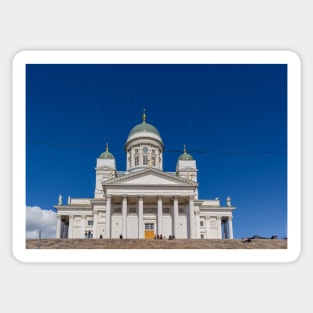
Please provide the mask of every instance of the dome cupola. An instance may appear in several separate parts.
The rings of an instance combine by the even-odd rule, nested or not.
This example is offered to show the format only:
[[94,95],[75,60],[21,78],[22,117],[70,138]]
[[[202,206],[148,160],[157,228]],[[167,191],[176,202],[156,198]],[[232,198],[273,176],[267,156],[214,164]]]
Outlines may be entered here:
[[149,137],[154,138],[161,141],[162,143],[162,140],[159,131],[152,125],[146,122],[146,117],[145,108],[142,117],[142,123],[138,124],[131,129],[128,136],[127,142],[135,138],[142,137]]
[[184,153],[180,155],[182,156],[179,157],[179,160],[193,160],[193,157],[189,154],[186,152],[186,145],[184,145]]
[[127,170],[138,170],[147,167],[152,167],[157,168],[162,170],[162,166],[163,162],[162,157],[162,153],[164,149],[164,145],[159,132],[157,128],[147,122],[147,117],[144,109],[142,117],[142,122],[133,127],[129,133],[128,137],[125,144],[125,148],[127,155]]
[[108,147],[108,142],[106,145],[106,151],[102,153],[101,154],[99,157],[101,159],[115,159],[112,153],[109,152]]

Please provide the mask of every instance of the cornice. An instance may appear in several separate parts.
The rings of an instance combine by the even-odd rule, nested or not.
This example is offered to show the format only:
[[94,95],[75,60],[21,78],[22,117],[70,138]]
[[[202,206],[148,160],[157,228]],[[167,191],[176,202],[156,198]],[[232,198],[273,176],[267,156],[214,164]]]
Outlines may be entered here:
[[[114,178],[110,180],[103,182],[102,183],[103,186],[108,186],[117,185],[123,182],[127,183],[127,181],[133,178],[141,177],[145,175],[145,174],[149,174],[151,173],[157,175],[157,176],[166,178],[172,181],[174,181],[173,180],[184,184],[180,186],[187,186],[194,187],[198,186],[198,183],[192,181],[172,174],[169,174],[158,169],[150,167],[149,167],[137,172],[131,173],[121,177]],[[160,186],[167,186],[167,184],[160,184]],[[146,186],[151,186],[151,184],[147,184]],[[168,184],[168,186],[173,186],[172,184]],[[139,186],[143,186],[144,185],[138,184]],[[154,186],[158,186],[153,184],[152,184]]]

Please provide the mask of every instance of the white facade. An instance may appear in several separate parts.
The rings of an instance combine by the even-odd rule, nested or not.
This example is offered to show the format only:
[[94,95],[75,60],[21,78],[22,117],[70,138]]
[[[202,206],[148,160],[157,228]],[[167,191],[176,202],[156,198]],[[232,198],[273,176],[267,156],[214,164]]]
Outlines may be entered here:
[[149,239],[161,236],[167,238],[173,236],[178,239],[233,239],[232,213],[235,208],[231,206],[231,201],[229,196],[226,200],[226,206],[221,206],[220,200],[199,200],[196,161],[186,151],[178,158],[176,172],[163,172],[163,154],[164,146],[158,130],[150,124],[146,123],[146,116],[144,112],[142,123],[137,125],[131,130],[125,144],[126,158],[126,172],[117,171],[114,157],[109,151],[107,145],[106,151],[99,156],[96,165],[96,177],[94,198],[85,199],[73,198],[68,197],[67,205],[62,203],[62,197],[59,197],[59,203],[55,207],[57,211],[57,238],[116,238]]

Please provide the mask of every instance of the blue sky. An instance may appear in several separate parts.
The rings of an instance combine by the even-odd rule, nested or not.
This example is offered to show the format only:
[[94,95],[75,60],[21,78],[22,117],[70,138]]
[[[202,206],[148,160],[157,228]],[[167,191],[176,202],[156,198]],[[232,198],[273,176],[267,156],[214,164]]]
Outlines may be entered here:
[[180,64],[113,64],[109,65],[81,64],[42,64],[34,64],[26,66],[26,206],[50,210],[57,204],[59,194],[63,194],[63,199],[81,197],[94,197],[96,159],[105,149],[106,142],[116,159],[117,169],[123,171],[126,167],[124,145],[131,128],[141,122],[142,110],[146,108],[147,122],[158,128],[164,143],[163,170],[174,172],[177,160],[186,143],[187,151],[197,160],[199,188],[199,199],[214,199],[219,196],[222,205],[226,205],[226,199],[229,195],[235,208],[233,221],[234,237],[239,238],[257,235],[269,237],[275,235],[282,238],[286,236],[287,211],[287,65],[281,64]]

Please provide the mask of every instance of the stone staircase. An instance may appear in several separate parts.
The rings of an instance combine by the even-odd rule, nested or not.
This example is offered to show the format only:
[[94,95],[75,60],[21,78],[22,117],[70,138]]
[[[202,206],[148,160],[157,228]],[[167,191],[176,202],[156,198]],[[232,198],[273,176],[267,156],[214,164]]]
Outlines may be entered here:
[[228,239],[224,240],[214,239],[207,239],[189,240],[185,239],[165,240],[160,240],[117,239],[40,239],[26,239],[26,249],[107,249],[287,249],[287,239],[251,239],[247,240],[239,239]]

